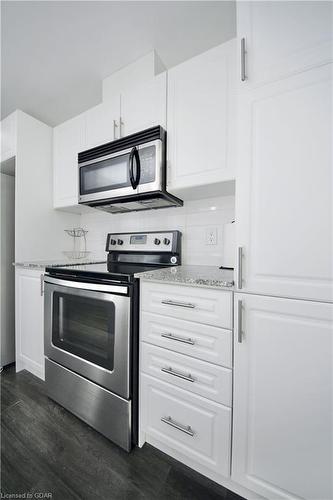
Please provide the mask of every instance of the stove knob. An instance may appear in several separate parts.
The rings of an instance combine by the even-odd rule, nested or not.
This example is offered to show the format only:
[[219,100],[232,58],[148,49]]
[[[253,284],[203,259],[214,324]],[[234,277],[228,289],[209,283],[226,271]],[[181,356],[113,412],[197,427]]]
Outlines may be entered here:
[[111,239],[110,242],[111,245],[116,245],[117,242],[115,241],[117,240]]
[[155,245],[159,245],[161,243],[160,239],[156,238],[155,239],[154,241]]
[[164,238],[163,242],[165,245],[169,245],[170,243],[170,239],[166,238]]
[[117,244],[119,245],[123,245],[123,240],[119,239],[118,238]]

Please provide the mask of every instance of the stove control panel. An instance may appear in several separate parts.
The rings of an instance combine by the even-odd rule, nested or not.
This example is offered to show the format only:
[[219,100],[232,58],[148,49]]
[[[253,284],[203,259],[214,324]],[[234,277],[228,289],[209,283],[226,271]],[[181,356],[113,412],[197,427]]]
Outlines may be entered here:
[[145,232],[108,234],[107,240],[106,251],[110,252],[114,251],[131,252],[155,252],[159,253],[164,252],[173,252],[177,253],[180,246],[181,233],[178,231],[163,231],[159,232]]

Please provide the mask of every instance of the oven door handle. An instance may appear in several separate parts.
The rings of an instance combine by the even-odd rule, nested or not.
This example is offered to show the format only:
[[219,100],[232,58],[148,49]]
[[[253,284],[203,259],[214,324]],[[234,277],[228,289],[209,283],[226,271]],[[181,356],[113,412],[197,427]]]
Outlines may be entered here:
[[45,275],[44,278],[44,282],[53,285],[64,286],[62,287],[80,289],[92,291],[121,294],[124,295],[128,295],[128,287],[119,285],[108,285],[91,283],[83,282],[78,282],[67,280],[55,278]]
[[[129,157],[129,175],[131,184],[133,189],[135,190],[140,182],[141,172],[140,158],[138,149],[134,146],[131,151]],[[135,157],[136,165],[136,175],[134,179],[133,165],[134,167],[134,159]]]

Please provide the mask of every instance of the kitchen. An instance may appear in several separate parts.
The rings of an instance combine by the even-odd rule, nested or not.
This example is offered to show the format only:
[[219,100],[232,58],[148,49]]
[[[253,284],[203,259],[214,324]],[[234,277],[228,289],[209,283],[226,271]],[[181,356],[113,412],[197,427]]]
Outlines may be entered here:
[[34,498],[114,498],[245,499],[331,500],[333,496],[332,409],[333,387],[332,334],[333,312],[332,227],[332,2],[268,2],[12,2],[2,1],[1,239],[1,493],[9,498]]

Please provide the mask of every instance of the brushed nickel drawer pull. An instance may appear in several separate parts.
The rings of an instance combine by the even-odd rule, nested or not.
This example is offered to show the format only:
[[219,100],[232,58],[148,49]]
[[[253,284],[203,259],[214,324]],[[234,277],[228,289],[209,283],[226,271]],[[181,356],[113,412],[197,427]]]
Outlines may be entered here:
[[161,421],[179,430],[192,437],[194,437],[194,433],[195,434],[191,427],[192,426],[185,426],[174,421],[171,416],[167,416],[169,417],[161,417]]
[[162,337],[172,340],[187,344],[194,345],[195,343],[195,341],[194,340],[190,338],[186,338],[177,336],[170,333],[162,333],[161,336]]
[[196,305],[192,303],[179,302],[171,300],[162,300],[161,303],[167,305],[177,306],[186,308],[190,308],[192,309],[196,307]]
[[166,367],[168,368],[162,368],[161,371],[166,373],[177,377],[191,382],[195,382],[195,380],[191,375],[191,374],[186,375],[179,372],[175,371],[170,367]]

